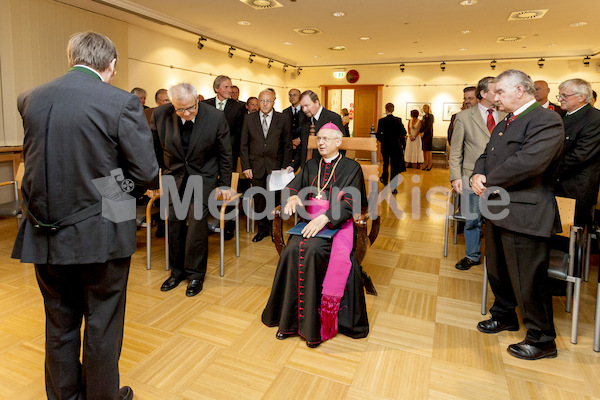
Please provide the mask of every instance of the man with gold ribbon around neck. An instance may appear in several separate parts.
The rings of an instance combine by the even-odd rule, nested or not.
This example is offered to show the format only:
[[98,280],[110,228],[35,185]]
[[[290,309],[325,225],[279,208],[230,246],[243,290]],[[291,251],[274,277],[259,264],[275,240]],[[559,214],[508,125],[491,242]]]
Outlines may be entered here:
[[[326,123],[317,134],[318,151],[321,157],[309,159],[302,170],[288,186],[291,196],[285,204],[284,213],[290,215],[297,211],[308,213],[308,222],[299,235],[292,235],[279,260],[270,297],[262,316],[262,322],[269,326],[278,326],[276,338],[282,340],[295,335],[301,336],[312,349],[323,341],[330,339],[338,332],[354,338],[366,337],[369,329],[360,266],[354,256],[356,242],[353,215],[366,208],[365,186],[361,167],[358,163],[343,156],[339,152],[343,134],[334,123]],[[336,232],[329,238],[322,235],[325,230]]]

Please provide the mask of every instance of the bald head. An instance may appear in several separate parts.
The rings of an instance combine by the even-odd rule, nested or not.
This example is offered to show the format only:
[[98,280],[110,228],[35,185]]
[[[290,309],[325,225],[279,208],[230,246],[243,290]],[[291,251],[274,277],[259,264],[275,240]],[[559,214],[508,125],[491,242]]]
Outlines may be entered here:
[[535,92],[534,96],[537,102],[541,104],[541,105],[545,104],[548,100],[548,96],[550,92],[547,82],[542,80],[539,80],[534,82],[534,86]]

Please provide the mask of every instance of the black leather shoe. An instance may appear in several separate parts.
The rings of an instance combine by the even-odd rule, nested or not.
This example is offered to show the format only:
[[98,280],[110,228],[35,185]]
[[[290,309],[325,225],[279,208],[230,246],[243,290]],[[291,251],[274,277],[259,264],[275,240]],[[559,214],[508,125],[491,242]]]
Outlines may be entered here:
[[262,233],[260,232],[256,234],[252,240],[254,242],[258,242],[269,236],[271,234],[266,233]]
[[171,276],[163,283],[161,287],[161,291],[165,292],[173,289],[176,288],[183,279],[178,279],[172,276]]
[[519,331],[519,326],[518,322],[514,323],[505,323],[501,321],[492,318],[487,320],[479,322],[477,325],[477,328],[480,332],[492,334],[493,333],[498,333],[505,330],[512,331]]
[[398,193],[399,192],[395,189],[392,191],[392,195],[393,193],[394,195]]
[[231,240],[234,236],[234,231],[232,231],[226,230],[224,234],[224,240]]
[[467,257],[465,257],[462,259],[455,265],[456,269],[461,270],[467,270],[471,268],[472,266],[476,265],[480,265],[480,261],[474,261]]
[[133,398],[133,391],[130,386],[125,386],[119,389],[119,400],[132,400]]
[[293,333],[286,334],[281,332],[278,330],[276,334],[276,338],[279,340],[283,340],[294,335]]
[[382,178],[379,179],[379,180],[383,185],[387,185],[387,180],[385,180]]
[[307,343],[307,347],[311,348],[315,348],[319,346],[322,342],[320,341],[318,342],[313,343],[307,342],[306,345]]
[[203,281],[199,279],[191,279],[188,284],[186,292],[186,296],[191,297],[195,296],[196,295],[202,291],[203,287]]
[[544,358],[553,358],[557,357],[557,351],[555,341],[544,344],[529,344],[522,342],[515,344],[511,344],[507,349],[508,353],[513,356],[520,359],[529,360],[536,360]]

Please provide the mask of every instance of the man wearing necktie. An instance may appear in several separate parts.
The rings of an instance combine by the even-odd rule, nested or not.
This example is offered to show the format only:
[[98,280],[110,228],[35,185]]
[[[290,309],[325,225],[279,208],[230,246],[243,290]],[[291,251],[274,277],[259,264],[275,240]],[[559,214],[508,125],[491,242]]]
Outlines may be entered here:
[[[347,136],[343,124],[342,120],[340,115],[332,111],[326,109],[321,105],[317,94],[310,90],[307,90],[300,95],[300,104],[304,113],[307,117],[304,121],[302,125],[300,140],[301,149],[299,158],[294,160],[294,166],[295,171],[306,163],[308,135],[314,135],[323,126],[327,123],[331,122],[338,126],[343,133]],[[320,156],[317,150],[313,150],[313,158],[319,158]]]
[[290,120],[292,137],[293,153],[293,160],[299,159],[301,155],[300,139],[302,128],[304,121],[307,117],[302,111],[302,108],[300,104],[300,95],[301,93],[298,89],[294,88],[288,92],[289,96],[290,106],[282,111]]
[[516,70],[506,70],[495,79],[495,100],[501,110],[512,113],[514,118],[506,118],[496,125],[484,152],[475,163],[471,184],[474,192],[482,197],[489,212],[485,226],[486,252],[486,265],[495,301],[490,311],[492,318],[478,323],[477,330],[490,334],[506,331],[519,331],[519,323],[515,309],[518,304],[527,332],[524,341],[508,346],[508,353],[520,359],[531,360],[556,357],[555,330],[553,323],[552,304],[548,273],[550,246],[550,238],[555,229],[560,229],[557,206],[552,189],[555,181],[564,140],[564,132],[561,118],[556,112],[543,108],[535,101],[533,80],[524,72]]
[[483,152],[486,145],[489,141],[491,132],[499,119],[505,118],[506,113],[496,111],[495,94],[495,85],[493,77],[488,76],[483,78],[479,81],[475,92],[478,102],[471,107],[456,114],[449,158],[450,180],[455,191],[461,195],[461,209],[466,218],[464,230],[465,244],[465,257],[456,263],[456,268],[460,270],[469,270],[472,266],[480,264],[481,250],[481,230],[483,219],[479,207],[479,198],[469,187],[468,180],[472,173],[474,164],[477,159]]
[[[239,156],[241,132],[246,111],[245,104],[237,101],[232,98],[232,83],[230,77],[223,75],[218,75],[214,81],[213,86],[216,96],[212,98],[204,100],[203,103],[211,105],[224,113],[229,130],[231,143],[232,157],[232,172],[237,171],[237,165]],[[230,240],[234,235],[235,224],[232,219],[225,224],[225,240]]]
[[[263,90],[259,95],[259,103],[260,111],[245,116],[242,132],[240,157],[244,176],[252,181],[252,186],[267,189],[267,176],[274,170],[286,169],[292,173],[292,145],[289,119],[281,113],[273,111],[274,95],[270,90]],[[271,229],[269,217],[265,216],[259,220],[257,233],[252,242],[258,242],[270,235]],[[262,194],[255,194],[254,199],[254,207],[256,212],[261,213],[265,211],[266,199]]]
[[[154,136],[158,138],[163,150],[165,169],[162,174],[174,176],[180,200],[185,196],[187,180],[192,176],[199,176],[202,180],[202,192],[193,194],[186,217],[180,220],[176,217],[172,200],[169,206],[169,264],[171,268],[171,275],[161,286],[161,291],[168,291],[177,287],[185,279],[189,280],[186,292],[187,297],[196,296],[202,289],[207,267],[208,245],[208,228],[207,221],[209,196],[218,187],[229,187],[231,183],[231,144],[228,127],[223,113],[197,100],[196,90],[191,84],[181,83],[170,88],[169,93],[172,103],[158,107],[154,111],[151,126]],[[202,197],[202,215],[194,215],[194,199],[197,195]],[[231,192],[223,191],[223,199],[229,198]]]

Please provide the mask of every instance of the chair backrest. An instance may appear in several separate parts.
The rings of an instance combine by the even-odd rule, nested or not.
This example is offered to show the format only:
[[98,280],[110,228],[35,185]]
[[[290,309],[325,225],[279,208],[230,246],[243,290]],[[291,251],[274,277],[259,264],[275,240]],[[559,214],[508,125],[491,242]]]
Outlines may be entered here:
[[574,225],[574,221],[576,200],[574,199],[556,196],[557,205],[561,221],[562,233],[558,233],[557,235],[566,237],[570,237],[570,227]]
[[444,137],[433,137],[432,140],[432,151],[435,152],[443,153],[445,154],[447,150],[447,139]]
[[[343,150],[359,150],[375,152],[377,151],[377,143],[376,138],[372,137],[343,137],[340,149]],[[307,150],[318,149],[317,136],[308,136]]]
[[234,172],[232,173],[231,182],[231,187],[233,191],[237,191],[237,190],[239,179],[240,174],[238,172]]
[[17,182],[18,189],[21,189],[21,184],[23,179],[24,173],[24,162],[21,162],[18,167],[15,177],[15,179]]

